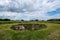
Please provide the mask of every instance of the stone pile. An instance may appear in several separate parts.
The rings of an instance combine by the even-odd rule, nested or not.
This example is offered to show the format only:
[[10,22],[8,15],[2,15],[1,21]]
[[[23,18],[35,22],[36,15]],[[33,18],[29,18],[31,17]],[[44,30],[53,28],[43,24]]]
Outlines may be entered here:
[[13,25],[11,28],[11,29],[16,30],[24,31],[27,30],[38,30],[48,27],[44,24],[19,24],[17,25]]

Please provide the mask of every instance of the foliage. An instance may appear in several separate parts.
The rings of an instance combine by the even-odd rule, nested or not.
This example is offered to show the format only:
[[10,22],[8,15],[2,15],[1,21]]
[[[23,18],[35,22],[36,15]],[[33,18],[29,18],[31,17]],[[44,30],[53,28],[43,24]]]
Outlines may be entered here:
[[21,21],[24,21],[22,18]]
[[48,19],[50,20],[46,20],[49,21],[60,21],[60,19]]
[[10,21],[10,19],[0,19],[0,21]]

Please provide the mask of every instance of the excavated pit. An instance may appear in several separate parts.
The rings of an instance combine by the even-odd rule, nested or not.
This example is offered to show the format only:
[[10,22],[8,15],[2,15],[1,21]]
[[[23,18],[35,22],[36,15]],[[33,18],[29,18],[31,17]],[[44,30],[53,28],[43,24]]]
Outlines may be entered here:
[[30,31],[34,30],[38,30],[43,29],[48,27],[44,24],[19,24],[17,25],[13,25],[11,28],[11,29],[16,30],[24,31],[29,30]]

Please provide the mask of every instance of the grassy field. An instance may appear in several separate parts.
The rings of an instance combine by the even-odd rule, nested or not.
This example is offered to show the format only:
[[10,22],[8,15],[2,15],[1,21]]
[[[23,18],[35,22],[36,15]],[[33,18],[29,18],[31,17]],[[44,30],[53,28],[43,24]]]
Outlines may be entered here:
[[[0,40],[60,40],[60,23],[59,25],[60,22],[47,22],[35,21],[0,21]],[[40,24],[44,24],[47,25],[47,28],[36,31],[26,31],[22,32],[17,30],[13,30],[9,28],[13,25],[22,24],[27,24],[25,23],[30,24],[36,24],[34,23],[38,24],[36,23]]]

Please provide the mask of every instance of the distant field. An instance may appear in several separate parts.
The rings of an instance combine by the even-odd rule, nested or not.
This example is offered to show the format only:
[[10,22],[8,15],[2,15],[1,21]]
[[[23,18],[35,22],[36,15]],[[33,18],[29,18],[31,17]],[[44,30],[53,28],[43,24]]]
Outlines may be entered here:
[[[60,40],[60,21],[49,22],[45,21],[46,22],[42,21],[0,21],[0,40]],[[47,28],[39,30],[40,31],[28,31],[22,32],[17,30],[13,30],[9,28],[13,25],[17,25],[18,24],[46,24],[47,26]]]

